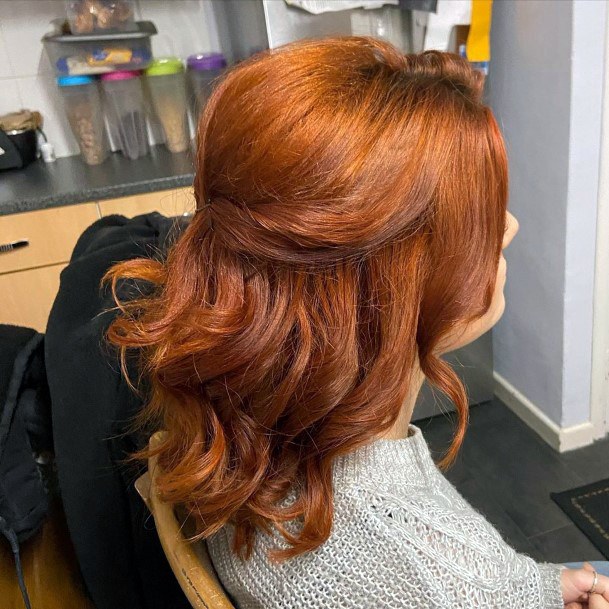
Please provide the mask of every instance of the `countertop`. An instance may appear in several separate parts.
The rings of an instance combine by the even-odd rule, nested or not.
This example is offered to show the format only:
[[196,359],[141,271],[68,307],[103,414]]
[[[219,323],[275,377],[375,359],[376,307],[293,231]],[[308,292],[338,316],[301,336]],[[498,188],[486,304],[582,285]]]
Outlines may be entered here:
[[127,159],[119,153],[112,153],[102,164],[95,166],[86,165],[79,155],[61,158],[47,165],[40,159],[23,169],[0,171],[0,216],[4,215],[132,195],[192,185],[194,174],[193,162],[190,153],[171,154],[163,145],[152,147],[149,154],[136,160]]

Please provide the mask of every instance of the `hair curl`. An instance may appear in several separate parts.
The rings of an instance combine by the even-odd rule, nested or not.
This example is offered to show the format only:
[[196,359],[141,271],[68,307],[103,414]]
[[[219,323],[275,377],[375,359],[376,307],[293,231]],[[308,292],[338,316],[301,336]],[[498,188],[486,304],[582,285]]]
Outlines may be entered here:
[[[433,51],[404,55],[388,43],[365,37],[341,37],[297,42],[254,56],[229,70],[216,87],[198,124],[194,218],[164,260],[138,259],[119,263],[106,274],[115,289],[120,279],[143,279],[155,285],[152,296],[118,304],[122,311],[109,328],[108,338],[125,355],[135,348],[152,393],[144,414],[169,433],[157,451],[163,472],[158,481],[163,499],[189,508],[198,521],[198,538],[208,537],[230,521],[236,528],[234,551],[250,556],[256,531],[274,525],[288,542],[288,549],[273,551],[272,558],[282,560],[316,548],[328,538],[332,523],[332,460],[370,441],[393,425],[408,394],[411,373],[417,360],[428,381],[452,398],[458,413],[458,428],[440,468],[451,464],[462,443],[468,420],[468,403],[462,381],[436,351],[440,338],[463,322],[481,317],[490,307],[504,233],[507,196],[507,163],[503,140],[491,111],[482,102],[483,77],[457,55]],[[299,536],[290,535],[282,523],[297,517],[304,522]],[[295,484],[298,498],[290,507],[278,506]]]

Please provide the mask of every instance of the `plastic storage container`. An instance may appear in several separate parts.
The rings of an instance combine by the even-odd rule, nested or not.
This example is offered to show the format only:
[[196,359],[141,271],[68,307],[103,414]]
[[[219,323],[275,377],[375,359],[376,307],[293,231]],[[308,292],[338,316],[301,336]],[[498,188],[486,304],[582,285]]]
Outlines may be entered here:
[[154,60],[146,71],[146,78],[154,111],[162,127],[165,137],[165,144],[171,152],[183,152],[187,150],[190,142],[187,112],[187,102],[185,76],[183,63],[177,57],[167,57]]
[[72,34],[84,34],[96,32],[103,32],[132,31],[137,30],[134,18],[134,12],[135,4],[134,0],[66,0],[67,16]]
[[188,78],[190,93],[189,99],[193,116],[196,120],[204,107],[208,99],[212,89],[214,80],[221,75],[226,67],[226,61],[222,53],[210,53],[208,54],[197,54],[191,55],[187,58]]
[[134,32],[70,35],[49,34],[43,37],[42,41],[50,60],[58,75],[80,75],[110,73],[116,71],[144,69],[152,62],[151,42],[150,37],[158,32],[153,23],[148,21],[137,22],[138,30]]
[[108,148],[105,137],[102,111],[98,85],[97,81],[92,76],[66,76],[56,79],[64,98],[66,114],[73,132],[77,140],[84,161],[90,165],[96,165],[104,161],[108,154]]
[[116,135],[121,151],[127,158],[134,159],[146,155],[148,151],[147,132],[146,127],[143,92],[138,71],[123,71],[106,74],[101,76],[102,86],[104,93],[104,101],[112,133]]

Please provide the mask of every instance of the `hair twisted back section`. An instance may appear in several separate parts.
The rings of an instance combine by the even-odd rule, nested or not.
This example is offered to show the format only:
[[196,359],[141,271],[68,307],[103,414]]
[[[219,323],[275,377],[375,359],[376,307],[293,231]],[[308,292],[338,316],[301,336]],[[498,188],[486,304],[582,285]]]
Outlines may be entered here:
[[[365,444],[393,425],[408,394],[416,358],[428,380],[455,401],[459,426],[441,467],[453,462],[467,427],[468,405],[464,387],[455,372],[435,352],[440,338],[460,323],[483,315],[490,305],[501,250],[507,198],[507,163],[503,140],[490,110],[482,102],[482,76],[456,55],[433,51],[405,56],[388,43],[365,37],[341,37],[297,42],[253,56],[229,70],[215,88],[198,125],[195,188],[197,212],[164,261],[138,259],[117,264],[106,276],[115,285],[122,279],[143,279],[155,285],[151,296],[120,304],[121,312],[108,331],[108,339],[120,348],[124,358],[135,349],[152,392],[144,416],[169,433],[157,451],[163,472],[158,481],[163,499],[185,505],[197,519],[199,539],[209,536],[230,521],[236,528],[234,551],[249,557],[256,531],[276,527],[290,545],[272,555],[279,561],[316,548],[329,536],[332,524],[332,459]],[[282,524],[297,517],[303,522],[299,535],[292,535]],[[280,504],[291,489],[297,489],[297,499],[288,506]]]

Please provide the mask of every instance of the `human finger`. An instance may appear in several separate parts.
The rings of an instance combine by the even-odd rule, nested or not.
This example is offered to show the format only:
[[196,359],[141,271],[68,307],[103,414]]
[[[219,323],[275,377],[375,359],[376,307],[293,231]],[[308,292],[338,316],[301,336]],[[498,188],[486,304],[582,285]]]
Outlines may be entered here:
[[[597,573],[593,566],[588,562],[583,562],[581,567],[582,575],[586,576],[586,583],[586,593],[594,586],[594,592],[588,596],[591,596],[597,595],[602,597],[607,601],[609,601],[609,577]],[[596,576],[596,584],[594,584],[595,580]]]
[[609,601],[601,595],[593,593],[594,594],[589,595],[588,609],[609,609]]

